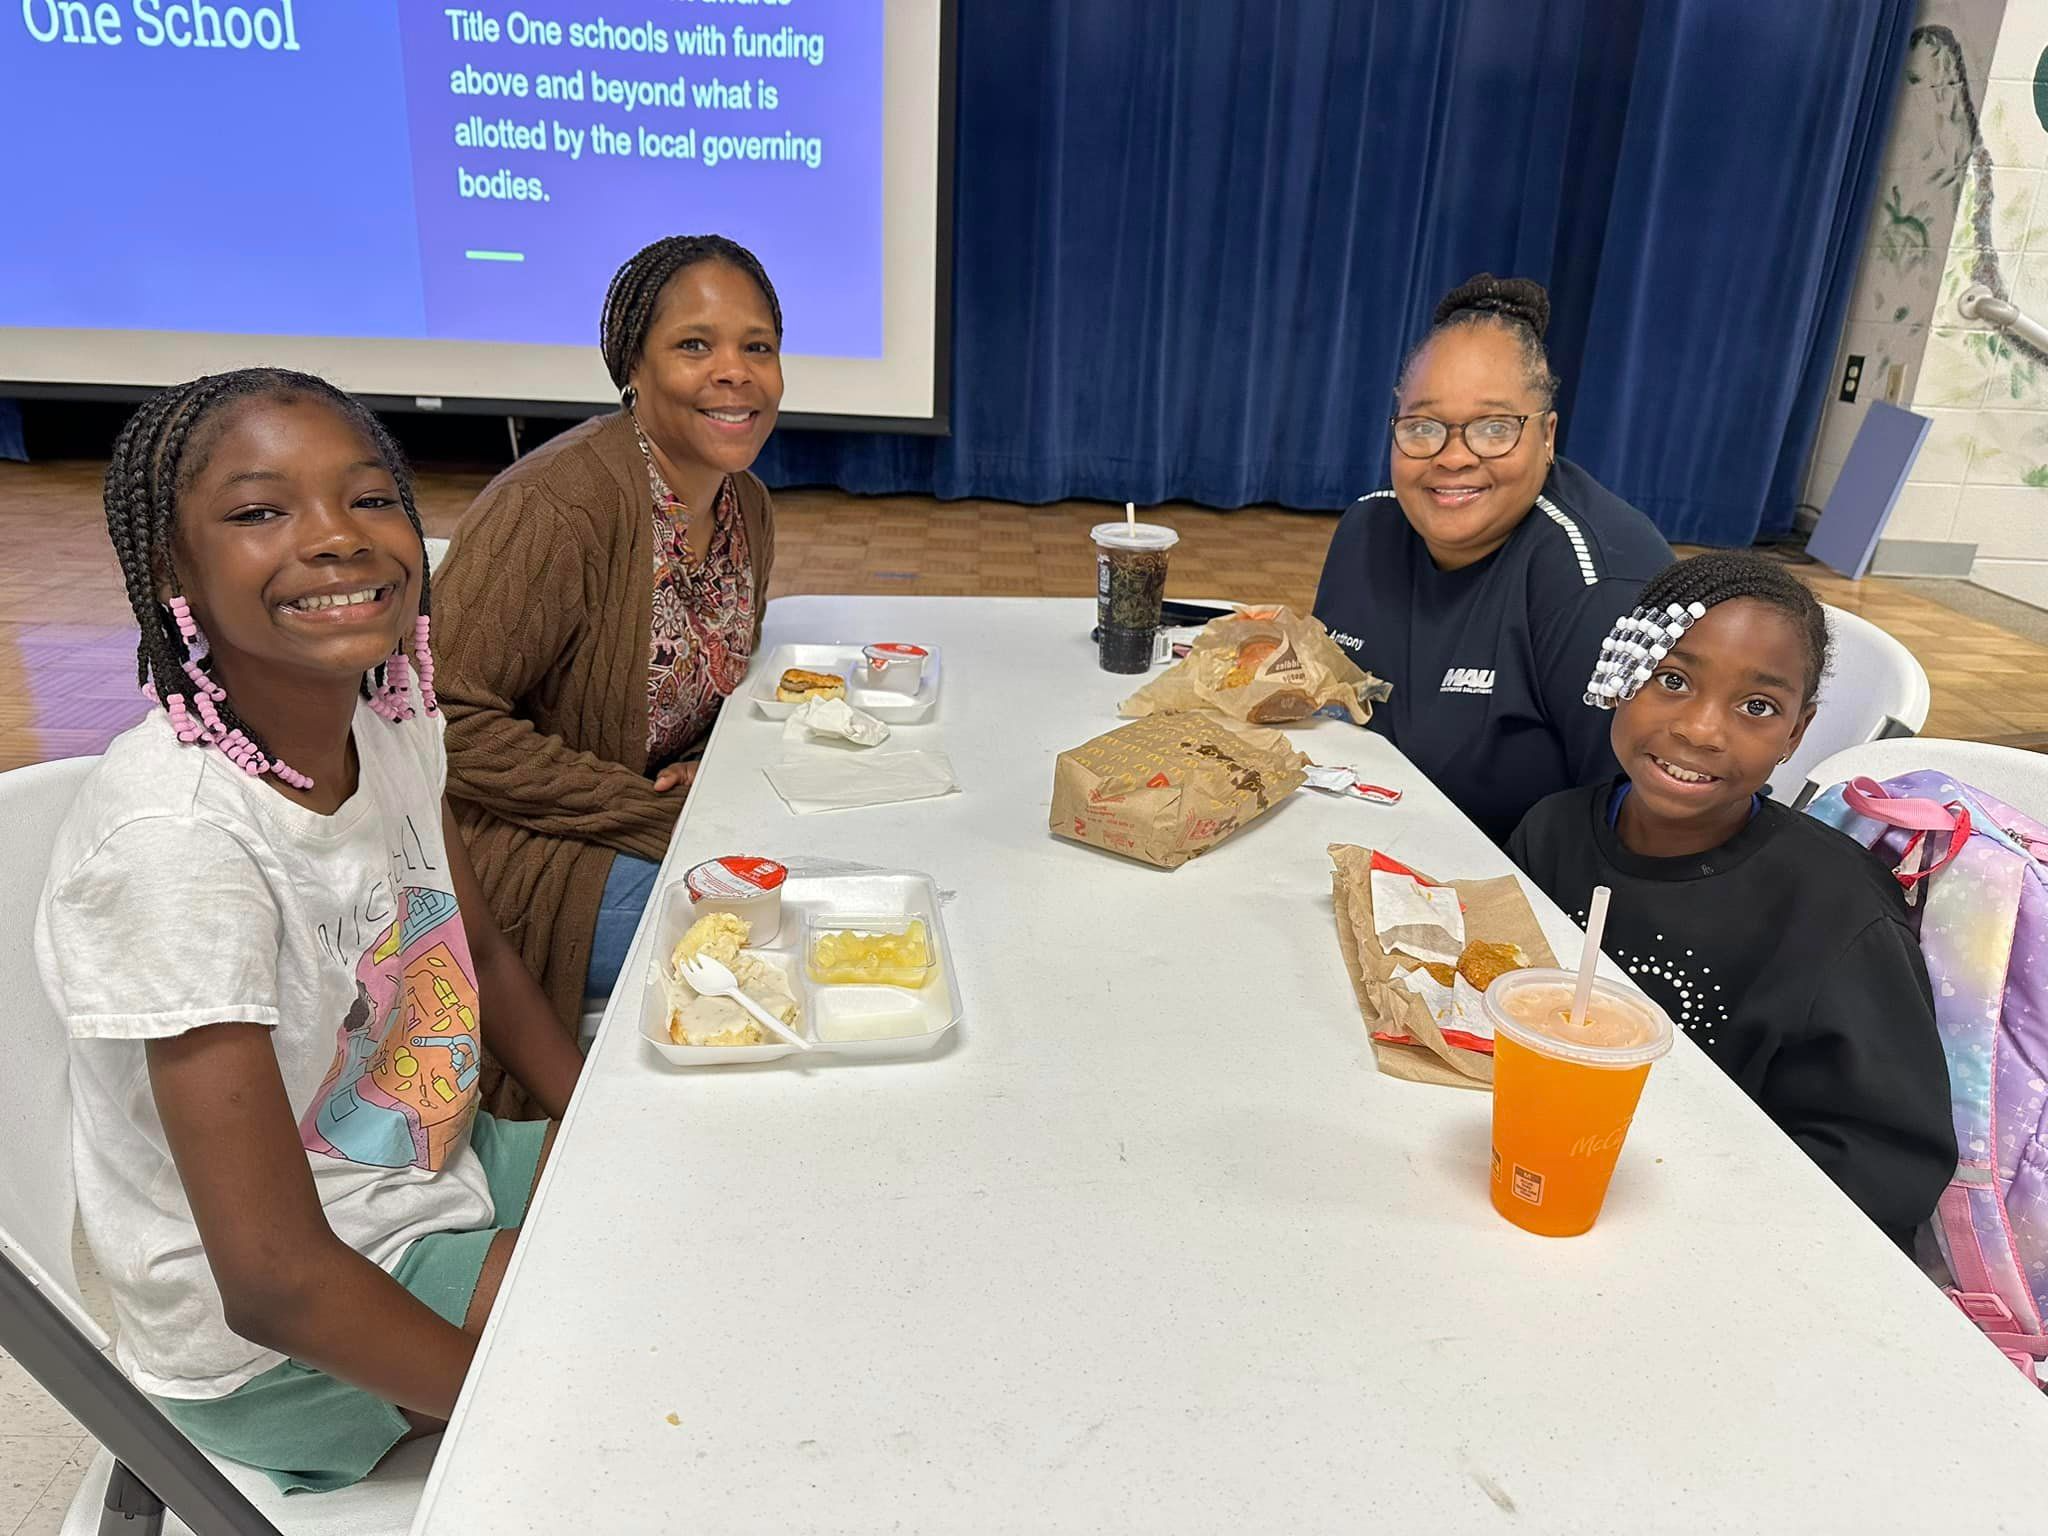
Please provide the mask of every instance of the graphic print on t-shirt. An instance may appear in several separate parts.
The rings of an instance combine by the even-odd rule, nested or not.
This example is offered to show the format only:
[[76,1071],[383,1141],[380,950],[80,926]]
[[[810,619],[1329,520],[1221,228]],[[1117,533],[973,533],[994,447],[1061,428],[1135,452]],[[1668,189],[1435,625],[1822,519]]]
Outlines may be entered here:
[[299,1126],[306,1150],[366,1165],[439,1171],[464,1142],[476,1110],[480,1051],[476,1019],[478,994],[465,933],[454,897],[445,891],[401,885],[392,921],[363,952],[355,967],[356,999],[338,1027],[336,1057]]

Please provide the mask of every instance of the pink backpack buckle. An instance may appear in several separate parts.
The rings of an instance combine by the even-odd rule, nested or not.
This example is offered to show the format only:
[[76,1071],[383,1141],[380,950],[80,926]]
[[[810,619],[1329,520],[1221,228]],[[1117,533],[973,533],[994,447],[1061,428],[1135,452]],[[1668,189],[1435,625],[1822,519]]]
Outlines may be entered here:
[[2016,1319],[2003,1299],[1994,1294],[1951,1289],[1946,1292],[1951,1300],[1978,1326],[1986,1332],[2013,1333],[2018,1331]]

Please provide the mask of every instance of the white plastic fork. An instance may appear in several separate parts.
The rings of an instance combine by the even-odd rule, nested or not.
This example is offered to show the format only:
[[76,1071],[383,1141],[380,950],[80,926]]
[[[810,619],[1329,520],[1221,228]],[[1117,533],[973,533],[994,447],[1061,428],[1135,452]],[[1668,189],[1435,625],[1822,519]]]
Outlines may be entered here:
[[699,995],[728,997],[781,1039],[804,1051],[813,1050],[813,1043],[781,1022],[741,990],[734,974],[728,966],[712,957],[700,954],[682,962],[679,975]]

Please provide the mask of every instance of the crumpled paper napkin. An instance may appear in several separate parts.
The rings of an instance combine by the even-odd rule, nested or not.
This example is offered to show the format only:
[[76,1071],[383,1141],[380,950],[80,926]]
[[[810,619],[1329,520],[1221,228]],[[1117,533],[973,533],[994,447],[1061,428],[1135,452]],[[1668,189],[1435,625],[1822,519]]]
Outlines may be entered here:
[[784,743],[792,745],[818,740],[834,743],[843,742],[859,748],[872,748],[887,740],[890,734],[890,726],[875,717],[854,708],[842,699],[809,699],[788,717],[784,730]]

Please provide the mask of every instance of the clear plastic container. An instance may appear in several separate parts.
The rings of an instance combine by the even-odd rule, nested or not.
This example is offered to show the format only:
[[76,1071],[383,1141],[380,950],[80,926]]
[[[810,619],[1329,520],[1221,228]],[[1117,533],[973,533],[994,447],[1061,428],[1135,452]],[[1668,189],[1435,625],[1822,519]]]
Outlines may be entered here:
[[913,990],[925,987],[938,965],[938,949],[923,917],[910,915],[884,916],[837,912],[814,912],[806,915],[804,949],[806,973],[813,982],[826,986],[871,985]]
[[1560,969],[1523,969],[1497,977],[1485,994],[1485,1007],[1495,1029],[1491,1196],[1498,1213],[1525,1231],[1547,1236],[1574,1236],[1591,1228],[1597,1218],[1652,1063],[1670,1049],[1674,1035],[1669,1019],[1653,1001],[1631,988],[1596,977],[1589,1014],[1576,1027],[1569,1021],[1577,977]]
[[1090,532],[1097,551],[1097,625],[1100,667],[1109,672],[1125,674],[1143,673],[1153,664],[1156,632],[1160,625],[1169,554],[1180,538],[1175,530],[1162,525],[1121,522],[1096,525]]

